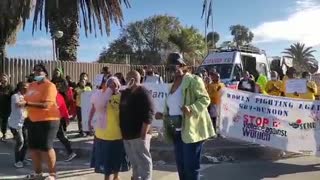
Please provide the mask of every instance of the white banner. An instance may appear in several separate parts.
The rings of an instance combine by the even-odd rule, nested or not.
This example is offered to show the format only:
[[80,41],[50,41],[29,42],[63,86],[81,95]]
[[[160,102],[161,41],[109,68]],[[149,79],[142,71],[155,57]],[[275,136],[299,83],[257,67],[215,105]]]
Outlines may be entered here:
[[320,155],[320,130],[319,126],[320,116],[320,101],[309,101],[297,100],[280,97],[267,96],[245,92],[224,88],[222,95],[222,98],[220,112],[220,133],[224,136],[238,139],[263,145],[287,151],[307,154],[312,155]]
[[[88,132],[89,130],[88,121],[89,123],[89,114],[92,106],[90,102],[91,102],[91,96],[95,90],[94,91],[84,92],[81,94],[81,109],[82,119],[82,123],[83,131]],[[94,121],[93,123],[95,123]]]
[[[167,96],[169,92],[169,84],[160,84],[148,83],[144,83],[146,84],[142,84],[149,90],[149,92],[153,99],[154,100],[155,112],[163,112],[165,103],[165,99]],[[82,122],[84,132],[89,130],[88,123],[90,110],[91,106],[90,99],[93,91],[91,92],[86,92],[82,93],[81,97],[82,117]],[[161,128],[163,124],[161,120],[154,120],[152,124],[152,126],[159,129]]]

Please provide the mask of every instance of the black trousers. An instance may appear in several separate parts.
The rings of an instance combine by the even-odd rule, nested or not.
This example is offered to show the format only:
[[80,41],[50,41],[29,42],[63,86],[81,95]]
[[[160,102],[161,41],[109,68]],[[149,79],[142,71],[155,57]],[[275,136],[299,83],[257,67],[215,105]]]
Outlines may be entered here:
[[1,113],[0,111],[0,117],[1,129],[1,133],[4,135],[6,135],[7,131],[8,122],[9,114],[5,113]]
[[60,121],[59,129],[57,133],[57,137],[59,140],[64,146],[68,154],[74,153],[73,152],[73,151],[71,147],[71,143],[68,139],[66,135],[66,132],[64,127],[66,126],[66,120],[62,119]]
[[15,162],[22,162],[26,159],[25,158],[27,151],[27,141],[27,130],[24,126],[22,129],[16,129],[10,128],[11,131],[13,135],[16,142],[15,147]]

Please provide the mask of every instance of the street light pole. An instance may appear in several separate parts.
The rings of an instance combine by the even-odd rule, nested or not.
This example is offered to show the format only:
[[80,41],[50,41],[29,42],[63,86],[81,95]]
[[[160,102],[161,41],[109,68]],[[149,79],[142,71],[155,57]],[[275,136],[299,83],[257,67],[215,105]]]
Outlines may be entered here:
[[59,59],[58,53],[57,52],[58,48],[56,48],[56,39],[62,38],[64,33],[61,31],[56,31],[52,36],[52,40],[53,56],[53,61],[57,61],[55,60]]
[[56,38],[52,37],[52,47],[53,57],[53,61],[56,61],[56,46],[55,48],[56,44],[55,46],[56,42],[55,44],[55,39]]

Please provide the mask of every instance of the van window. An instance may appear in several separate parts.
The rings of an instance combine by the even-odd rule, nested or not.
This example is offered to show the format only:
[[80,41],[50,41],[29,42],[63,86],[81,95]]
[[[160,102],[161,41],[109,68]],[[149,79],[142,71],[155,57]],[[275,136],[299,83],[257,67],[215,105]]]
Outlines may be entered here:
[[235,65],[235,66],[233,74],[234,78],[233,76],[233,80],[240,81],[241,78],[243,73],[241,68],[239,64]]
[[256,68],[257,68],[257,65],[256,58],[252,56],[245,55],[241,55],[241,59],[243,66],[244,71],[248,71],[251,75],[253,75],[255,79],[257,79],[259,75],[259,73]]
[[265,63],[257,63],[257,67],[256,68],[259,73],[259,74],[263,74],[263,75],[267,76],[267,68]]
[[220,78],[223,79],[227,79],[231,78],[231,74],[233,66],[233,64],[216,64],[212,65],[208,65],[202,66],[198,69],[204,68],[208,71],[206,72],[218,72],[220,74]]

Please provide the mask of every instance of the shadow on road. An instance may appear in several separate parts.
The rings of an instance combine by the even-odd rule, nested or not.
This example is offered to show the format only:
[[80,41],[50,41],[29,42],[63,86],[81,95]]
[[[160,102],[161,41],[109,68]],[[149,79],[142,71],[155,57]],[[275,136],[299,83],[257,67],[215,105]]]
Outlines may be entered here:
[[266,178],[275,178],[282,175],[286,175],[302,173],[313,172],[320,170],[320,164],[302,165],[297,165],[267,161],[265,162],[255,162],[236,164],[227,164],[219,166],[212,167],[207,169],[203,171],[204,179],[209,180],[209,177],[215,177],[220,180],[232,180],[236,179],[255,180],[260,180]]

